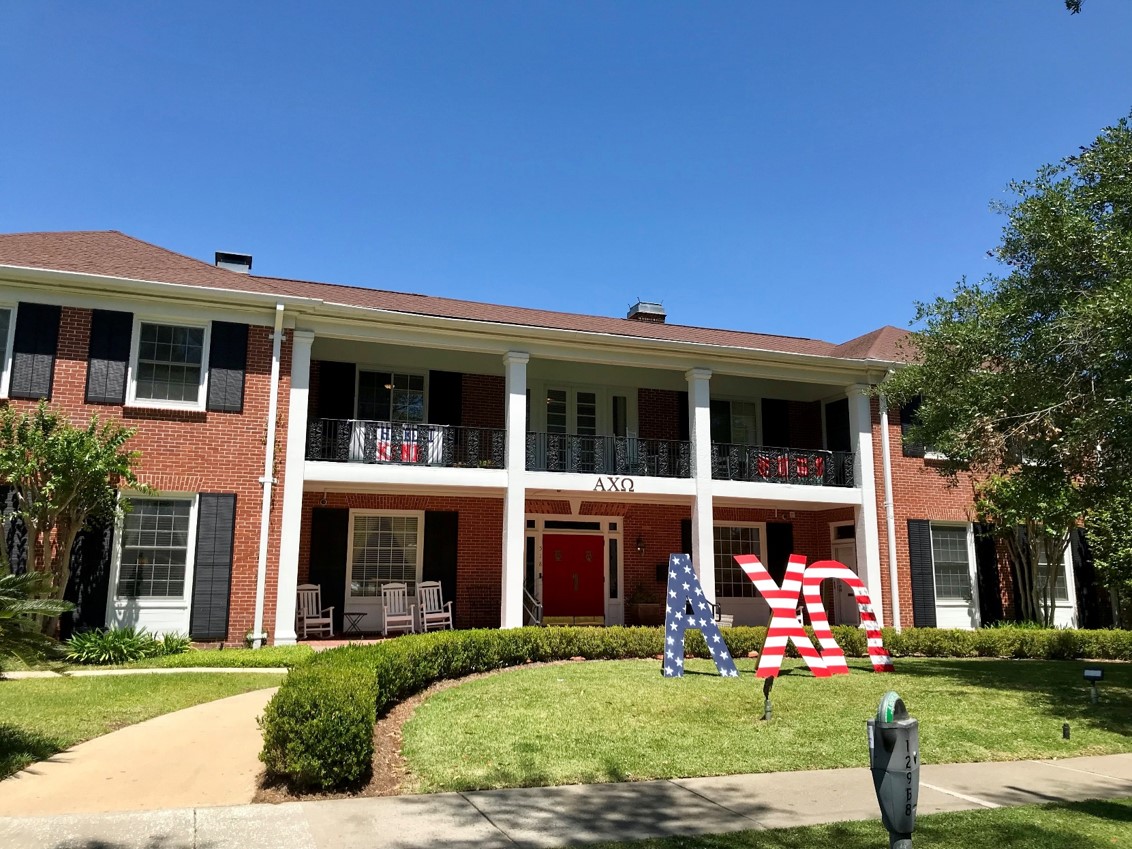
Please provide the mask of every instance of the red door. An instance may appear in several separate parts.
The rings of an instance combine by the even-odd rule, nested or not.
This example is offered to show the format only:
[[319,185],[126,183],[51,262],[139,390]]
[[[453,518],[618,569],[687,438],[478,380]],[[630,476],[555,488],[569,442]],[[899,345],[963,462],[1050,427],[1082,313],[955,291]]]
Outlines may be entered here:
[[591,535],[558,535],[548,534],[543,536],[543,612],[545,617],[605,617],[604,565],[604,537]]

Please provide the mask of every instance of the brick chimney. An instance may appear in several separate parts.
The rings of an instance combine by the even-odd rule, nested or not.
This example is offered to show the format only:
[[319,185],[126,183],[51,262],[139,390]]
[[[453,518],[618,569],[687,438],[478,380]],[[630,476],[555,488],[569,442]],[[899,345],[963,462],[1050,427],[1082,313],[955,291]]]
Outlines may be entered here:
[[650,323],[665,323],[666,319],[666,312],[662,305],[658,303],[639,301],[631,307],[626,317],[629,320]]

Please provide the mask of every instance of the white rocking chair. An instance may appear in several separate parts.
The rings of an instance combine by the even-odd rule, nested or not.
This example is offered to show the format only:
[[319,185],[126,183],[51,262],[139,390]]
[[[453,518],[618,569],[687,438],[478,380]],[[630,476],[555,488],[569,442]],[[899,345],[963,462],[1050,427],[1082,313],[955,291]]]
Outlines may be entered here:
[[419,583],[417,595],[420,608],[420,614],[422,631],[427,632],[430,627],[453,629],[452,608],[452,602],[443,602],[441,582],[429,581]]
[[321,607],[321,590],[319,585],[309,584],[297,586],[296,630],[302,629],[302,638],[306,639],[311,631],[333,637],[333,606],[325,608]]
[[409,604],[406,583],[388,583],[381,586],[383,617],[382,630],[383,636],[387,636],[390,628],[415,633],[416,628],[415,619],[416,604]]

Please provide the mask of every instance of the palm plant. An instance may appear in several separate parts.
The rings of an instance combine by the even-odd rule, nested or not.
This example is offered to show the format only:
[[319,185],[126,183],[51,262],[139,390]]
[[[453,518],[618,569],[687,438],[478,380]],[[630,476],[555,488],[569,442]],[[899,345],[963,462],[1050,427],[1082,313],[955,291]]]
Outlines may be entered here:
[[5,657],[14,656],[26,662],[31,662],[48,654],[57,647],[56,641],[42,632],[41,627],[42,618],[57,616],[74,608],[70,602],[41,596],[51,591],[50,576],[40,572],[28,572],[21,574],[0,574],[0,661]]

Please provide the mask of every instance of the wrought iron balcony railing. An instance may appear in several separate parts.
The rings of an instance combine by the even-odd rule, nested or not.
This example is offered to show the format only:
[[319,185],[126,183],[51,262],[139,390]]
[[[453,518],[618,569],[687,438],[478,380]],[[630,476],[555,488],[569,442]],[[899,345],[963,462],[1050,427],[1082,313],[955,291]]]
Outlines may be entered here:
[[608,436],[584,436],[567,434],[527,433],[526,466],[529,471],[589,473],[630,476],[671,477],[691,477],[690,442]]
[[846,487],[854,487],[854,453],[846,452],[779,448],[721,443],[712,443],[712,475],[714,479],[727,480]]
[[505,431],[500,429],[459,427],[429,424],[416,424],[361,420],[317,419],[308,424],[307,459],[323,461],[468,467],[502,469],[504,465]]

